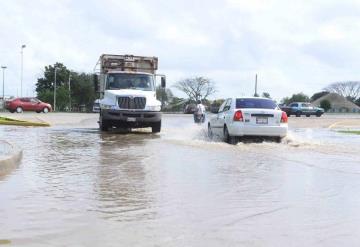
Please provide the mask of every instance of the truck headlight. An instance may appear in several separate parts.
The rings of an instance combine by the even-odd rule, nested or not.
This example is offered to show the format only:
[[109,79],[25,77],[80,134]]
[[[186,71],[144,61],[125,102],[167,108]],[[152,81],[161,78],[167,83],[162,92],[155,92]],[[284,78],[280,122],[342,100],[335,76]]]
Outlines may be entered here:
[[112,106],[111,105],[101,104],[100,103],[100,108],[103,109],[107,110],[112,109]]
[[161,110],[161,106],[147,106],[147,110],[152,111],[160,111]]

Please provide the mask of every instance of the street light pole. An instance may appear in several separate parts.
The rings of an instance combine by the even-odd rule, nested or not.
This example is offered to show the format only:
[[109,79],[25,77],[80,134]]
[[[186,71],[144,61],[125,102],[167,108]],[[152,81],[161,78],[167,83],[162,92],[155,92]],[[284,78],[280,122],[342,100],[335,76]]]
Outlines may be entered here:
[[3,108],[5,108],[5,100],[4,87],[5,81],[4,83],[5,79],[5,75],[4,77],[5,69],[8,67],[4,66],[1,66],[1,67],[3,71],[3,86],[2,84],[3,92],[2,98],[3,104]]
[[21,48],[21,83],[20,94],[22,98],[22,92],[23,76],[23,49],[26,48],[26,45],[22,45]]
[[69,71],[69,77],[68,84],[69,98],[69,111],[71,111],[71,85],[70,87],[71,83],[71,71]]
[[54,67],[55,71],[54,86],[54,113],[56,110],[56,81],[57,69],[59,68],[55,67],[55,69]]

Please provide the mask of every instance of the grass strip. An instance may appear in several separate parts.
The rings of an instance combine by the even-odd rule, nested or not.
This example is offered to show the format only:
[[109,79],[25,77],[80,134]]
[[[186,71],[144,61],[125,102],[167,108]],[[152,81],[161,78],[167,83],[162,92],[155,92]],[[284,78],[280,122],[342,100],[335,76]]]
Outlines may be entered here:
[[0,117],[0,125],[6,125],[23,126],[27,126],[44,127],[48,127],[51,125],[47,123],[35,122],[20,120],[13,119],[5,117]]
[[360,135],[360,130],[339,130],[338,132],[340,133],[351,134]]

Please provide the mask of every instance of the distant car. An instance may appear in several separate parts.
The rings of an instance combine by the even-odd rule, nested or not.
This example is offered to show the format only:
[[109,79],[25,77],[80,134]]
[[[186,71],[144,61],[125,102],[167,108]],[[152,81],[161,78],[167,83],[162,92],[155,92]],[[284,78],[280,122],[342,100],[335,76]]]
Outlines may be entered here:
[[93,104],[93,108],[92,111],[96,113],[99,113],[100,111],[100,100],[98,99],[96,100],[95,100]]
[[226,142],[234,144],[242,138],[240,137],[270,137],[276,139],[276,141],[280,142],[282,138],[287,135],[288,125],[288,118],[285,112],[281,111],[280,109],[274,101],[266,98],[252,97],[246,98],[242,97],[240,98],[229,98],[221,105],[218,112],[212,116],[208,122],[208,131],[209,137],[215,135],[223,138]]
[[294,102],[287,106],[281,106],[280,108],[287,113],[288,116],[295,115],[296,117],[300,117],[301,115],[305,115],[306,117],[310,117],[311,115],[315,115],[318,117],[319,117],[324,113],[324,109],[322,108],[313,106],[311,103],[303,102]]
[[42,112],[47,113],[53,110],[50,104],[43,102],[36,98],[30,97],[23,97],[21,98],[17,98],[10,100],[6,102],[6,109],[8,109],[11,113],[18,112],[16,113],[21,113],[24,111],[34,111],[38,113]]
[[186,114],[192,114],[197,111],[197,105],[195,104],[187,104],[185,107],[183,112]]

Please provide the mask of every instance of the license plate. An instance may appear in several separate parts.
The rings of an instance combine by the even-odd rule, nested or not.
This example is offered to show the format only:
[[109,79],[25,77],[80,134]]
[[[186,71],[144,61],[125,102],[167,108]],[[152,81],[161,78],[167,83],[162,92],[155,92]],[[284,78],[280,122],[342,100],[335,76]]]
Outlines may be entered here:
[[136,120],[136,118],[132,117],[128,117],[127,120],[129,122],[135,122]]
[[268,118],[264,117],[257,117],[256,119],[256,123],[259,124],[268,124]]

